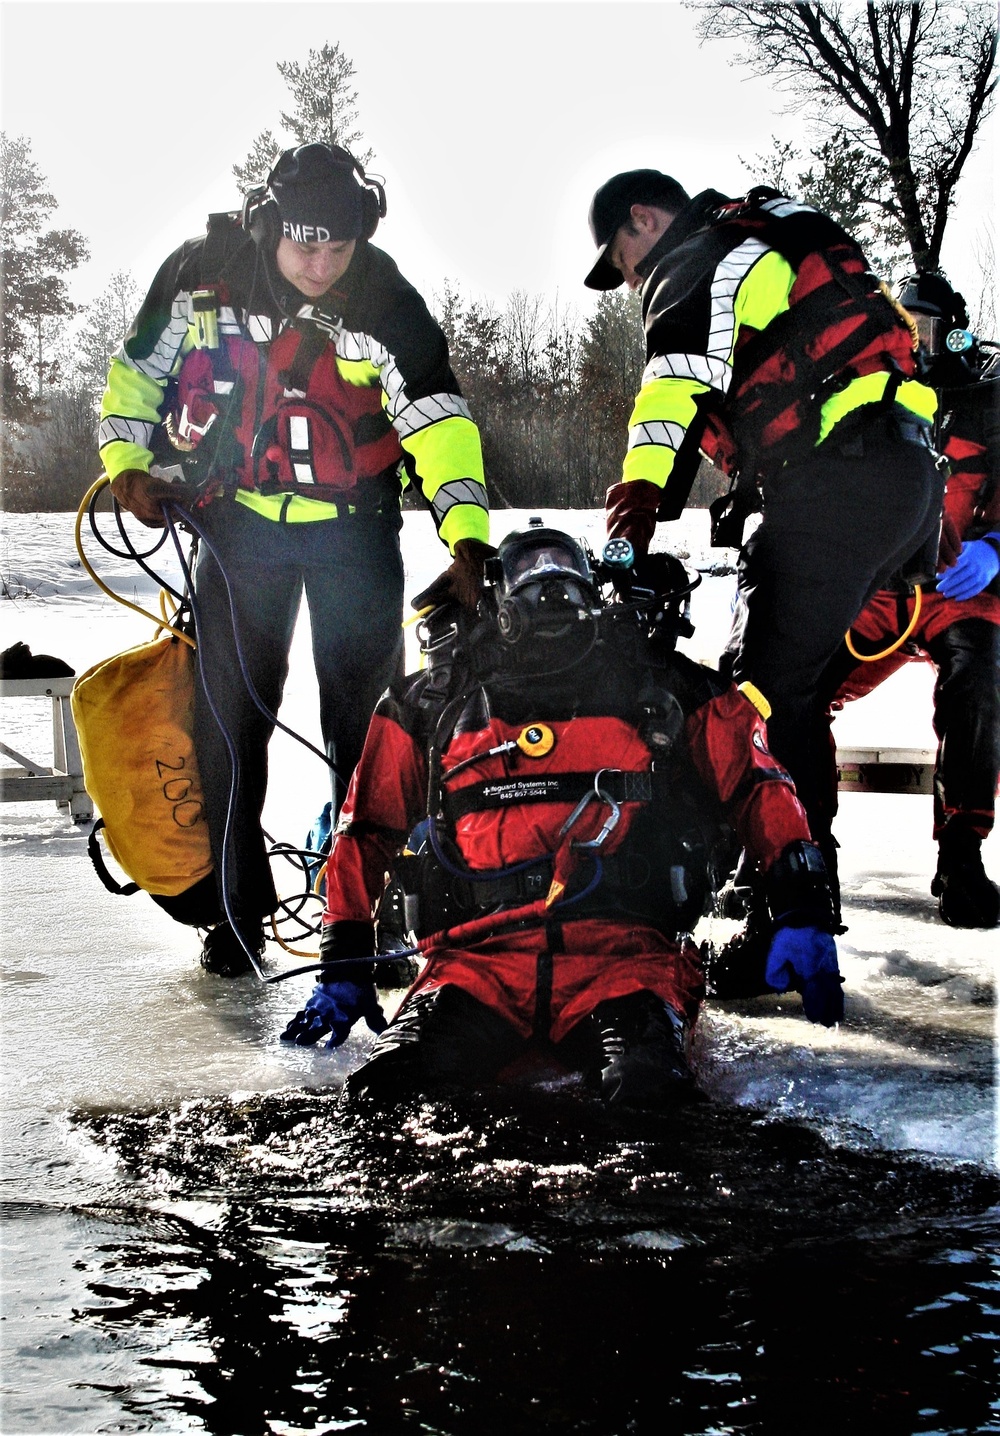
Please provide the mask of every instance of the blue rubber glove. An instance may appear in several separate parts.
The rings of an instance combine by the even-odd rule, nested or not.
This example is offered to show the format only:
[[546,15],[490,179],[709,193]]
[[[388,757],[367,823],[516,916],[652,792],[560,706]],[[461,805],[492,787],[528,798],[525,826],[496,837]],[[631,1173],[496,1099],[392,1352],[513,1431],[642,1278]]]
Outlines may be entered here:
[[374,982],[359,984],[347,981],[318,984],[303,1009],[296,1014],[281,1035],[281,1040],[303,1046],[313,1045],[327,1033],[332,1034],[325,1047],[334,1049],[345,1041],[354,1024],[362,1017],[373,1032],[380,1033],[389,1025],[378,1002]]
[[950,599],[961,601],[975,597],[985,589],[1000,570],[1000,555],[994,545],[983,538],[964,542],[958,558],[953,566],[948,569],[937,579],[937,591]]
[[765,980],[775,990],[784,991],[793,986],[802,991],[804,1009],[809,1021],[832,1027],[843,1019],[844,1003],[835,942],[830,934],[816,927],[786,927],[776,929],[768,955],[765,972]]

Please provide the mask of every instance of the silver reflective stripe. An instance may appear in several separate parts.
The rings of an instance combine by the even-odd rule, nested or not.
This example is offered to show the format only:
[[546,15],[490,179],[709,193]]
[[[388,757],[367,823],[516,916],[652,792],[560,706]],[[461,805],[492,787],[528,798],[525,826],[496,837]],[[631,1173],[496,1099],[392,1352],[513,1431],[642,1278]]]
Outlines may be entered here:
[[798,203],[783,197],[764,202],[761,207],[764,211],[779,217],[785,217],[792,214],[813,213],[820,213],[812,206]]
[[713,359],[697,354],[671,354],[654,357],[647,365],[642,378],[643,385],[656,379],[677,378],[691,380],[724,390],[729,386],[729,366],[727,362]]
[[190,295],[180,294],[173,302],[170,319],[150,354],[141,358],[135,358],[128,354],[123,344],[119,356],[127,365],[151,378],[159,380],[168,377],[173,370],[188,331],[190,319],[189,310]]
[[710,358],[723,359],[727,362],[727,375],[724,390],[728,389],[731,372],[730,367],[736,336],[735,300],[738,291],[750,270],[770,247],[758,239],[750,238],[731,251],[719,264],[712,282],[710,331],[707,353]]
[[[374,346],[368,335],[358,331],[346,331],[342,329],[337,335],[336,346],[337,354],[344,359],[355,362],[368,360],[378,367],[388,359],[387,351],[380,346]],[[380,355],[379,360],[375,356],[376,347]]]
[[377,371],[384,394],[386,411],[400,438],[406,438],[444,419],[455,417],[472,419],[465,399],[458,395],[442,393],[410,401],[405,390],[405,383],[394,358],[385,347],[361,332],[343,331],[337,339],[337,354],[345,360],[370,362]]
[[130,419],[123,416],[109,415],[101,421],[98,434],[100,448],[114,441],[122,441],[132,443],[144,448],[150,448],[155,425],[146,421]]
[[470,411],[464,399],[457,395],[449,394],[437,394],[415,400],[401,408],[391,416],[400,438],[406,438],[444,419],[455,417],[471,419]]
[[309,452],[310,447],[309,422],[307,417],[294,415],[289,417],[289,426],[290,446],[293,451]]
[[642,381],[666,378],[682,378],[706,384],[724,393],[728,391],[732,375],[732,358],[736,334],[735,300],[740,287],[753,267],[771,248],[759,239],[749,238],[725,256],[717,268],[712,282],[709,332],[705,354],[673,354],[655,357],[647,366]]
[[312,469],[310,465],[301,463],[294,463],[292,466],[296,482],[306,485],[311,484],[315,484],[316,480]]
[[431,505],[434,516],[439,526],[452,507],[461,504],[472,504],[487,510],[488,502],[485,486],[477,481],[470,479],[448,481],[439,488],[431,501]]
[[249,337],[255,342],[269,342],[272,337],[272,320],[267,316],[251,314],[247,316],[246,326]]
[[647,421],[630,427],[628,435],[628,448],[632,449],[646,445],[661,445],[676,451],[683,439],[685,431],[683,424],[664,421]]

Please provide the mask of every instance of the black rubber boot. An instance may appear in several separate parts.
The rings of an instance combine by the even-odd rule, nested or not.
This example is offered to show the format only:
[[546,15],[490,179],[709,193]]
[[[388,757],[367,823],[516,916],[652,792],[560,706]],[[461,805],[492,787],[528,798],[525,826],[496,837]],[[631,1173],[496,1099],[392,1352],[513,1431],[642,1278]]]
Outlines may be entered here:
[[[252,965],[242,944],[229,922],[222,922],[208,930],[204,939],[200,960],[202,968],[214,975],[225,977],[236,977],[251,969]],[[264,937],[260,919],[255,919],[240,924],[240,930],[245,941],[258,956],[264,951]]]
[[599,1025],[604,1062],[601,1072],[601,1096],[607,1103],[640,1108],[660,1108],[672,1105],[693,1091],[694,1079],[686,1058],[686,1026],[681,1017],[653,993],[643,991],[600,1004],[594,1014]]
[[952,834],[947,827],[940,841],[937,871],[931,885],[931,893],[937,897],[940,915],[948,925],[965,928],[993,928],[1000,922],[1000,891],[987,875],[982,862],[980,836],[969,829],[962,829]]

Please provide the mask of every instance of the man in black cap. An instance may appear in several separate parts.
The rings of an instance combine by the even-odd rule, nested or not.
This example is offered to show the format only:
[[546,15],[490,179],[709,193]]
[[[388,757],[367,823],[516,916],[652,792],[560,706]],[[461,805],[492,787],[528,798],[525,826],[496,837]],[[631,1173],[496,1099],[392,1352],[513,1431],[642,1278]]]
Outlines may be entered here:
[[360,753],[372,708],[400,665],[403,570],[399,544],[401,489],[417,484],[454,559],[431,593],[475,604],[489,535],[480,438],[449,365],[447,341],[422,300],[389,256],[369,242],[385,210],[384,190],[346,150],[315,143],[284,152],[263,186],[248,196],[241,215],[212,215],[205,236],[184,243],[162,266],[111,369],[101,411],[100,454],[118,504],[151,527],[163,527],[165,502],[187,508],[202,534],[194,577],[200,672],[193,723],[219,891],[189,920],[209,929],[201,961],[208,970],[230,976],[249,966],[247,950],[263,950],[262,919],[275,910],[276,898],[260,827],[272,724],[251,698],[250,685],[272,715],[278,711],[301,593],[308,598],[324,745],[335,770],[334,805],[338,807]]
[[[851,237],[821,213],[764,189],[735,201],[709,189],[691,199],[676,180],[653,169],[615,175],[594,194],[589,221],[599,256],[584,283],[603,291],[625,282],[641,292],[648,361],[630,423],[622,480],[607,491],[608,535],[628,537],[641,557],[647,550],[658,520],[679,518],[703,454],[735,479],[729,495],[715,507],[715,542],[739,547],[739,603],[725,664],[737,682],[752,682],[771,706],[768,732],[774,753],[791,773],[832,871],[835,857],[823,806],[832,757],[819,690],[820,676],[869,594],[910,559],[933,547],[939,526],[942,485],[931,446],[935,393],[915,379],[914,335]],[[763,520],[744,546],[741,538],[747,513],[762,508]]]

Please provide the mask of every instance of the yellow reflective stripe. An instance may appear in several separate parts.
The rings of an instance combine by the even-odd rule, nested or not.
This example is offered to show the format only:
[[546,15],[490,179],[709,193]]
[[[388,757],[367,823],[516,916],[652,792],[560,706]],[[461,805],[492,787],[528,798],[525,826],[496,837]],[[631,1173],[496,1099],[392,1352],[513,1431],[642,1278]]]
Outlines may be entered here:
[[[372,387],[380,382],[380,374],[378,368],[368,359],[357,360],[347,359],[337,353],[336,362],[338,372],[345,381],[357,387]],[[383,404],[385,400],[383,395]]]
[[166,381],[158,381],[147,376],[115,356],[110,366],[106,388],[101,403],[100,418],[118,415],[129,418],[156,423],[160,421],[160,410]]
[[100,460],[105,472],[109,478],[114,479],[121,473],[129,469],[147,471],[153,457],[150,450],[137,444],[124,441],[111,441],[100,448]]
[[146,471],[152,457],[151,450],[136,440],[142,435],[118,439],[106,437],[115,433],[115,419],[126,421],[117,427],[127,432],[130,424],[158,424],[160,420],[160,406],[163,402],[165,382],[150,378],[117,356],[111,362],[100,409],[101,428],[101,459],[107,473],[112,479],[129,467]]
[[629,446],[623,463],[622,482],[641,479],[664,487],[672,470],[675,457],[675,445],[679,443],[696,414],[695,397],[708,391],[708,385],[686,378],[653,378],[646,381],[637,395],[629,423]]
[[460,504],[452,506],[440,524],[439,536],[453,553],[456,541],[466,538],[473,538],[488,544],[490,521],[489,511],[477,505]]
[[674,451],[661,446],[648,445],[628,451],[623,462],[622,473],[622,482],[643,480],[664,488],[674,465],[675,456]]
[[775,250],[768,250],[754,265],[741,284],[735,298],[736,335],[743,324],[756,330],[763,330],[775,317],[789,308],[789,295],[796,278],[795,273],[785,258]]
[[[235,495],[236,501],[251,509],[262,516],[276,522],[301,523],[334,520],[338,515],[337,508],[333,504],[296,494],[290,496],[279,494],[262,495],[256,491],[238,489]],[[282,511],[287,503],[284,514],[282,520]]]
[[932,422],[937,412],[938,398],[936,391],[929,386],[914,380],[907,380],[900,384],[895,397],[895,402],[902,405],[928,422]]
[[414,460],[424,496],[430,501],[443,484],[452,480],[465,478],[484,483],[481,441],[478,429],[470,420],[456,415],[431,424],[401,439],[402,447]]
[[[846,388],[833,395],[822,408],[818,443],[828,436],[835,424],[860,407],[878,402],[882,399],[890,376],[885,370],[853,379]],[[900,385],[894,401],[911,411],[916,417],[932,422],[936,411],[937,399],[933,390],[918,381],[907,380]]]

